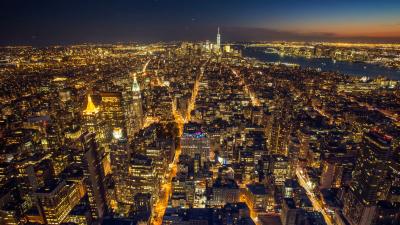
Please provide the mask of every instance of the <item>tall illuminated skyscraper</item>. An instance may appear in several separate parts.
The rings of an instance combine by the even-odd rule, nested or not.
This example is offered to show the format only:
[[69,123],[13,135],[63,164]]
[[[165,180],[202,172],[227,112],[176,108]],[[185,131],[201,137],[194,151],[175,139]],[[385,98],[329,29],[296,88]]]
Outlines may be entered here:
[[108,130],[107,133],[107,137],[110,137],[112,133],[114,137],[116,135],[124,134],[125,130],[125,120],[123,107],[122,102],[122,94],[119,92],[100,92],[101,102],[100,106],[102,117],[104,121],[107,125]]
[[142,101],[140,87],[136,77],[136,75],[134,75],[134,77],[131,89],[131,94],[128,105],[128,110],[127,114],[128,122],[127,128],[128,132],[128,139],[132,139],[135,133],[142,127],[143,121],[143,116]]
[[85,115],[92,114],[97,114],[99,111],[98,106],[97,108],[93,102],[92,98],[90,94],[88,94],[87,104],[85,109],[84,112]]
[[82,124],[83,132],[87,131],[96,134],[96,137],[100,144],[104,144],[106,136],[105,131],[105,125],[103,121],[105,121],[101,118],[100,109],[93,102],[92,98],[90,94],[88,94],[87,99],[87,103],[82,115],[82,120],[83,118]]
[[221,39],[220,30],[218,26],[218,31],[217,35],[216,44],[218,48],[219,50],[221,46]]
[[115,191],[117,202],[126,204],[130,204],[132,201],[132,196],[127,190],[129,189],[128,182],[132,179],[129,179],[129,174],[127,169],[129,166],[129,145],[127,139],[123,137],[119,139],[114,136],[111,145],[111,152],[110,150],[111,158],[111,163],[113,180],[115,181]]

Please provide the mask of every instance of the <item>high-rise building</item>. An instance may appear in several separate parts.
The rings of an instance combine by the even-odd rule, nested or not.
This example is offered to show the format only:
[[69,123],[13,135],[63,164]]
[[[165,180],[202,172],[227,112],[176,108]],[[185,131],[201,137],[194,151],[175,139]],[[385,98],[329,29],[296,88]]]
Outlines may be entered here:
[[239,161],[243,171],[242,181],[246,183],[251,182],[255,177],[255,171],[254,152],[252,151],[248,151],[242,150],[244,151],[240,151],[239,156]]
[[133,197],[134,203],[131,209],[133,215],[136,216],[140,217],[144,219],[149,217],[151,212],[152,201],[151,194],[147,193],[138,193]]
[[129,178],[130,178],[127,190],[124,191],[129,192],[132,197],[133,202],[133,196],[138,193],[146,193],[155,194],[156,191],[158,191],[158,183],[155,178],[156,174],[154,162],[148,157],[144,155],[136,154],[132,156],[128,170],[129,170]]
[[349,183],[351,179],[351,172],[354,168],[353,157],[331,157],[323,160],[321,164],[322,172],[320,180],[320,189],[329,188],[339,188]]
[[[8,182],[1,183],[0,206],[0,224],[9,225],[18,225],[22,224],[23,212],[27,210],[23,205],[27,205],[27,207],[31,207],[31,203],[29,198],[29,204],[26,204],[28,201],[21,202],[23,196],[21,196],[20,189],[19,185],[16,185],[19,180],[14,177],[8,180]],[[30,194],[27,196],[31,196]]]
[[224,48],[224,52],[229,53],[232,51],[231,48],[231,46],[229,45],[225,45]]
[[49,182],[44,186],[38,189],[34,194],[36,201],[38,205],[38,210],[41,215],[44,219],[45,223],[50,225],[54,224],[55,225],[62,223],[72,209],[78,204],[80,200],[83,196],[81,190],[78,183],[69,182],[68,184],[65,180],[54,180],[53,182]]
[[392,203],[388,201],[379,201],[377,204],[376,209],[376,213],[373,220],[372,224],[375,225],[395,225],[399,224],[400,218],[400,205],[397,203]]
[[273,206],[273,200],[269,194],[267,192],[266,188],[264,184],[256,183],[251,183],[253,184],[248,184],[246,185],[246,189],[244,191],[244,196],[248,205],[250,209],[257,210],[264,210],[268,209],[272,204]]
[[107,131],[107,137],[118,135],[120,131],[124,134],[125,126],[125,118],[124,111],[122,103],[122,94],[118,92],[100,92],[101,102],[100,106],[101,114],[103,119],[107,125],[108,130]]
[[211,199],[209,200],[209,204],[215,207],[222,206],[223,206],[228,203],[235,203],[239,202],[240,191],[239,187],[234,180],[228,179],[217,178],[215,182],[213,183],[212,188],[212,192],[213,194]]
[[376,206],[378,201],[386,199],[388,190],[387,178],[389,166],[389,162],[394,149],[396,148],[395,143],[391,137],[382,133],[379,131],[370,131],[364,135],[362,142],[362,151],[357,161],[349,191],[345,194],[343,210],[344,214],[352,225],[371,225],[373,221],[376,210]]
[[361,196],[364,201],[372,203],[377,201],[386,199],[387,186],[385,185],[385,181],[388,171],[388,164],[391,158],[393,152],[392,139],[389,137],[374,131],[372,131],[364,135],[362,146],[362,150],[355,169],[353,173],[353,179],[350,187]]
[[294,225],[298,224],[299,216],[299,211],[302,209],[296,208],[295,201],[291,198],[284,198],[282,204],[282,209],[280,215],[280,217],[282,225]]
[[117,202],[125,203],[133,197],[125,195],[127,174],[127,170],[129,159],[129,150],[127,138],[126,136],[127,130],[126,128],[128,124],[126,124],[123,103],[122,94],[119,92],[101,92],[100,95],[101,99],[100,106],[100,110],[101,118],[105,126],[106,140],[105,144],[107,154],[105,156],[103,160],[103,165],[105,169],[105,175],[112,172],[113,180],[115,183],[115,195]]
[[279,96],[275,101],[275,106],[267,126],[267,143],[270,154],[276,154],[281,155],[288,156],[288,149],[292,125],[290,121],[291,117],[291,104],[289,96]]
[[210,144],[209,139],[206,133],[201,129],[201,125],[196,123],[189,123],[185,125],[182,137],[181,138],[181,146],[182,150],[181,154],[191,156],[189,157],[194,158],[197,153],[200,157],[199,162],[202,164],[198,167],[202,167],[204,163],[208,161],[209,160],[210,152]]
[[268,173],[265,174],[269,174],[273,176],[274,184],[280,186],[284,185],[285,180],[291,178],[291,176],[289,162],[288,158],[283,156],[275,155],[273,156],[268,158],[269,160],[269,164]]
[[82,124],[83,132],[88,131],[86,132],[95,133],[96,137],[100,144],[104,144],[105,143],[106,135],[106,129],[104,121],[101,117],[100,111],[99,107],[94,104],[92,98],[93,97],[89,94],[88,93],[86,107],[83,112],[82,116],[83,122]]
[[220,30],[218,26],[218,29],[216,41],[217,48],[220,49],[221,47],[221,39]]
[[80,162],[84,172],[85,184],[89,200],[91,214],[94,219],[101,220],[103,216],[107,213],[107,203],[105,183],[106,183],[103,163],[104,153],[103,149],[99,146],[93,133],[86,132],[80,137],[81,151],[82,153],[81,162]]
[[117,202],[127,204],[132,202],[132,197],[128,191],[128,181],[129,183],[128,171],[127,169],[129,165],[129,149],[128,142],[125,138],[119,139],[113,138],[110,148],[111,148],[110,154],[111,156],[111,160],[112,176],[115,183],[115,191]]
[[138,132],[141,128],[143,124],[143,117],[142,100],[140,87],[136,77],[136,75],[134,75],[133,81],[131,89],[131,94],[128,98],[128,107],[127,114],[128,122],[127,127],[128,139],[131,140],[136,132]]

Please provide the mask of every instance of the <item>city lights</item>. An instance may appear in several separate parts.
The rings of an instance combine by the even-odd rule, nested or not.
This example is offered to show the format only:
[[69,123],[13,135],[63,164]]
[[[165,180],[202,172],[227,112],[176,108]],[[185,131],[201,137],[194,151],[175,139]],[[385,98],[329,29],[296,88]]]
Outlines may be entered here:
[[[361,3],[347,1],[345,5],[330,1],[320,3],[277,1],[222,1],[132,1],[82,4],[77,2],[8,1],[1,4],[3,32],[0,40],[0,59],[0,225],[262,225],[400,225],[400,43],[400,31],[395,24],[400,4],[366,0]],[[371,24],[371,31],[362,31],[367,24]],[[354,25],[354,31],[345,30]]]

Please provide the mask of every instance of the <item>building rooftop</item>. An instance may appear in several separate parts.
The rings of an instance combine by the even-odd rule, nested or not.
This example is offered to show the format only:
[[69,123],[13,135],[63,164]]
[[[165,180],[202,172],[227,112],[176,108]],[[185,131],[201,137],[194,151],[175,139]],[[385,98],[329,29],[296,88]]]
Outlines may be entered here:
[[294,200],[292,199],[294,198],[284,198],[284,200],[285,204],[289,207],[288,208],[292,209],[296,209],[296,205]]
[[53,179],[53,180],[46,182],[46,184],[42,187],[36,190],[35,194],[49,194],[65,185],[65,180],[59,179]]
[[247,184],[246,186],[247,188],[252,194],[257,195],[265,195],[267,194],[265,186],[262,184]]

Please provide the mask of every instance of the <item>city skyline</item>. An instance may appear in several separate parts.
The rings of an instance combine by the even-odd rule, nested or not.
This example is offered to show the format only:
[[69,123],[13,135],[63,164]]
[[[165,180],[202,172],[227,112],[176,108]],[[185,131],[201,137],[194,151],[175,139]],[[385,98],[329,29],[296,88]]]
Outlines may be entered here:
[[0,225],[326,225],[400,225],[400,46],[398,25],[400,2],[390,1],[308,1],[183,1],[171,0],[135,1],[16,1],[0,2],[0,23],[4,31],[0,35]]
[[198,41],[212,38],[215,32],[216,27],[220,26],[226,41],[274,41],[279,40],[312,41],[388,42],[392,43],[400,41],[400,2],[391,0],[379,1],[329,1],[322,3],[318,1],[297,1],[287,0],[279,2],[271,1],[179,1],[175,0],[171,1],[156,0],[150,1],[64,1],[59,2],[47,1],[5,1],[1,3],[1,23],[3,31],[0,36],[0,45],[43,45],[94,43],[138,42],[177,41]]

